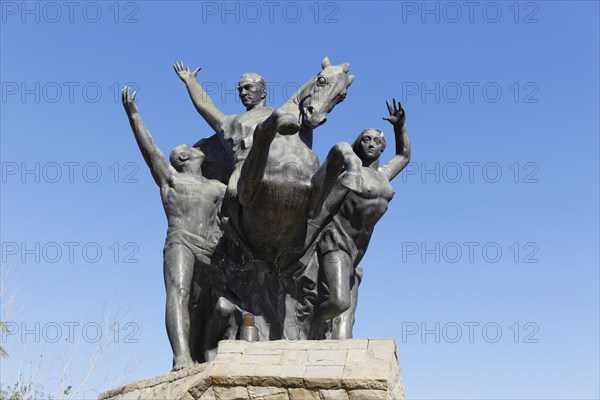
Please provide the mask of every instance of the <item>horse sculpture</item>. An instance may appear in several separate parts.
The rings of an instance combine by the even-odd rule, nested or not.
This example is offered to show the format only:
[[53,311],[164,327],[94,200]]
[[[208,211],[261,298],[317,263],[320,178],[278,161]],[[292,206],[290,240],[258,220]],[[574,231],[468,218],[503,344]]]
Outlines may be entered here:
[[238,184],[239,201],[242,207],[241,228],[250,246],[254,257],[272,265],[276,269],[285,268],[305,245],[307,217],[314,215],[327,193],[345,167],[348,172],[344,183],[352,190],[360,190],[360,174],[353,175],[354,171],[360,170],[360,161],[347,143],[338,143],[330,152],[323,165],[319,166],[318,156],[312,151],[313,130],[325,122],[327,114],[346,97],[347,90],[355,77],[347,74],[350,64],[332,65],[326,57],[322,63],[322,71],[308,82],[291,98],[268,118],[256,127],[252,147],[243,166]]
[[232,216],[227,236],[232,244],[223,254],[226,285],[221,298],[217,302],[216,311],[219,328],[235,313],[238,321],[244,312],[254,315],[258,327],[266,339],[307,339],[317,278],[306,273],[306,265],[298,262],[307,252],[312,236],[308,233],[308,219],[317,214],[329,191],[343,172],[341,184],[353,191],[361,191],[362,179],[360,174],[361,162],[348,143],[338,143],[332,148],[323,164],[319,165],[318,157],[312,150],[313,130],[325,122],[327,114],[344,99],[354,76],[348,74],[349,64],[331,65],[327,57],[321,63],[322,70],[305,84],[282,106],[255,127],[251,148],[242,167],[237,187],[239,207],[235,212],[227,212]]

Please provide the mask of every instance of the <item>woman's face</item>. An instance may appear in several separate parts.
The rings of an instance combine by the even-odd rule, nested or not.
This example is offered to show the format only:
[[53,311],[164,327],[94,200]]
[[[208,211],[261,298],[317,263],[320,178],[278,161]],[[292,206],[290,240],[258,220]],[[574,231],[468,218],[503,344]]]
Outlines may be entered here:
[[359,154],[360,158],[364,160],[370,160],[370,161],[378,159],[383,151],[382,140],[382,136],[380,132],[373,130],[367,130],[362,133],[359,147],[362,154]]

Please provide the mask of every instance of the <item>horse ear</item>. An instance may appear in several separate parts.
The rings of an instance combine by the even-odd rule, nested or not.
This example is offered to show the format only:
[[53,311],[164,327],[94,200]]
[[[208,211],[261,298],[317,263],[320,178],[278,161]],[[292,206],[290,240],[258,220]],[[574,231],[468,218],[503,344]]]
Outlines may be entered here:
[[349,81],[348,86],[350,86],[355,78],[355,76],[353,75],[349,75],[348,78]]
[[327,56],[326,55],[324,59],[323,59],[321,64],[322,68],[323,69],[324,69],[329,66],[331,66],[330,60],[329,60]]
[[348,72],[350,68],[350,64],[349,63],[345,63],[340,65],[342,67],[344,72],[346,73]]

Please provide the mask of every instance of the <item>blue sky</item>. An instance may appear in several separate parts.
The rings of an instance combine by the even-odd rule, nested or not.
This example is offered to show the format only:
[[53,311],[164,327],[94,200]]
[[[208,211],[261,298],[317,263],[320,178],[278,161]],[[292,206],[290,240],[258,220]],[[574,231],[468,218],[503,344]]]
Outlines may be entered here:
[[[209,88],[218,107],[227,114],[243,111],[234,87],[242,72],[260,72],[268,82],[270,106],[279,106],[294,89],[318,72],[324,55],[335,64],[349,62],[356,77],[345,101],[331,113],[326,124],[315,132],[315,150],[322,159],[334,142],[351,141],[366,127],[381,128],[393,138],[391,126],[380,118],[386,114],[385,100],[395,96],[404,103],[413,152],[411,165],[392,182],[396,195],[376,229],[363,264],[364,271],[354,336],[393,338],[397,341],[407,395],[417,399],[542,399],[591,399],[599,397],[599,97],[599,5],[596,1],[476,2],[349,1],[345,2],[210,2],[188,1],[86,2],[0,2],[1,7],[1,217],[2,269],[10,274],[2,286],[18,292],[12,310],[4,300],[2,314],[16,331],[1,340],[12,357],[2,360],[2,385],[10,383],[16,370],[31,371],[44,353],[41,377],[49,391],[57,390],[58,365],[75,340],[72,382],[84,370],[99,326],[103,337],[120,332],[104,355],[110,357],[109,367],[99,367],[87,386],[103,391],[117,384],[162,374],[170,370],[171,354],[165,330],[162,254],[166,224],[159,194],[136,145],[118,96],[121,87],[128,82],[138,90],[139,110],[162,152],[212,134],[209,127],[197,114],[171,65],[180,60],[191,67],[202,66],[198,79]],[[385,161],[392,155],[393,144],[382,154]],[[95,399],[93,390],[79,396]]]

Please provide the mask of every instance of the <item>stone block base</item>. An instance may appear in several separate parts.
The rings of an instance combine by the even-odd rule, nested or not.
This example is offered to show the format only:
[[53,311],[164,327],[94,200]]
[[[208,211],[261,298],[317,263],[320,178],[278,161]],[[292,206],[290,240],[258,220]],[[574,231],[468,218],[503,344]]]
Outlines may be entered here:
[[110,390],[100,395],[98,400],[168,400],[235,400],[258,399],[281,400],[337,400],[406,399],[400,377],[400,369],[395,341],[388,339],[352,339],[346,340],[303,341],[276,341],[251,343],[243,341],[223,341],[219,343],[217,355],[214,361]]

